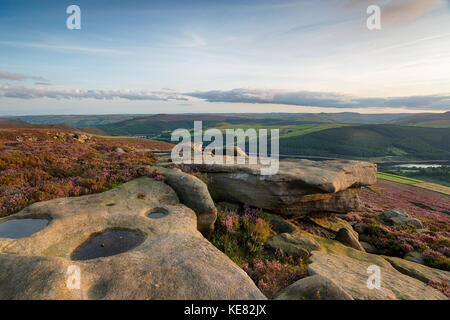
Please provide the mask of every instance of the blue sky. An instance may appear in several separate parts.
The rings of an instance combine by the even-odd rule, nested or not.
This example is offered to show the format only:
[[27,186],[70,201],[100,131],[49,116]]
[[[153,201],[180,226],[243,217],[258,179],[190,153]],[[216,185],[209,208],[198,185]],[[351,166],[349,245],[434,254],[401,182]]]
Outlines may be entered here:
[[[318,1],[268,0],[160,1],[40,1],[0,0],[0,115],[41,114],[222,112],[329,112],[352,111],[369,113],[398,112],[444,111],[450,109],[450,13],[448,0],[338,0]],[[371,3],[381,6],[382,30],[371,31],[366,28],[367,8]],[[81,30],[67,30],[66,25],[66,7],[76,3],[81,9]]]

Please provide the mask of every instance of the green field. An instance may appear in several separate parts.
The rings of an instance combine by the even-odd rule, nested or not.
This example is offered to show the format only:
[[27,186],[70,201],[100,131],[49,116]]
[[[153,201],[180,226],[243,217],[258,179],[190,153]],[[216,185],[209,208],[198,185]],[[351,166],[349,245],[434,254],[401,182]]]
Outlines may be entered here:
[[251,128],[257,130],[262,129],[266,129],[269,131],[272,129],[280,129],[280,138],[286,138],[305,135],[313,132],[317,132],[323,130],[335,128],[339,128],[344,126],[348,126],[348,124],[324,123],[316,123],[292,125],[265,125],[258,123],[243,123],[237,124],[221,123],[210,127],[219,129],[224,132],[227,129],[241,129],[246,130]]
[[423,182],[423,181],[406,177],[401,176],[387,173],[379,172],[377,172],[377,178],[383,179],[395,182],[412,185]]

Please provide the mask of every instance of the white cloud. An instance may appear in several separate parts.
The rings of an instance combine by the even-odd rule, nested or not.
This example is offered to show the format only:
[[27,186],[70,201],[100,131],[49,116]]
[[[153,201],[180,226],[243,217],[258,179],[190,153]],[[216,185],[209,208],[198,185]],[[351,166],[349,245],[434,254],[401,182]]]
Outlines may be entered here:
[[274,104],[300,106],[307,106],[327,108],[396,108],[442,110],[450,110],[450,94],[419,96],[395,97],[377,98],[359,97],[338,93],[322,92],[300,91],[289,92],[285,91],[268,90],[234,89],[227,91],[213,91],[186,93],[185,95],[206,100],[206,101],[213,102],[246,103],[269,104]]
[[4,72],[0,71],[0,79],[4,79],[12,81],[17,81],[34,80],[47,83],[49,82],[48,80],[42,77],[38,76],[32,76],[26,75],[19,73],[14,73]]
[[162,101],[175,100],[184,101],[188,100],[187,98],[172,92],[167,92],[161,91],[157,92],[145,91],[135,91],[123,89],[103,90],[84,90],[80,89],[62,90],[58,90],[43,88],[32,88],[4,85],[0,87],[0,92],[3,92],[4,97],[24,99],[41,98],[66,99],[97,99],[101,100],[106,99],[108,100],[113,99],[142,100],[147,100]]
[[63,51],[80,53],[87,54],[102,54],[125,55],[131,55],[132,52],[120,50],[90,47],[78,46],[56,45],[38,43],[28,42],[1,41],[0,42],[0,46],[18,47],[39,49],[55,51]]

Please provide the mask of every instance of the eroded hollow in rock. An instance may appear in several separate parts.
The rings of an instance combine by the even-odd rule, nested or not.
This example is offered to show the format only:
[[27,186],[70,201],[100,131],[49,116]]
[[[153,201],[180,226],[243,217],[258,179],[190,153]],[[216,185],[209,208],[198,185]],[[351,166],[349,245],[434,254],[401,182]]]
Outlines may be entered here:
[[134,230],[115,228],[117,229],[111,229],[98,233],[92,235],[91,238],[77,248],[71,255],[72,260],[87,260],[101,257],[105,257],[119,254],[130,250],[138,246],[143,243],[146,237],[144,233],[138,230]]
[[156,208],[151,211],[151,212],[147,214],[147,217],[153,219],[157,219],[165,217],[168,213],[168,211],[166,209],[162,208]]
[[49,222],[49,219],[37,219],[28,218],[24,219],[17,219],[9,220],[5,222],[0,224],[0,238],[8,238],[15,239],[27,237],[41,230],[47,226]]

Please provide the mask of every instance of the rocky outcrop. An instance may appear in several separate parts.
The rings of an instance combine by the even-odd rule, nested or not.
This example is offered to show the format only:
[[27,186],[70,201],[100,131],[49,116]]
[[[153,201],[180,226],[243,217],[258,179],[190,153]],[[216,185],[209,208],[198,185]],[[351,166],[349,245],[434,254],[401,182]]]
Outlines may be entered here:
[[208,187],[212,196],[215,201],[227,201],[243,203],[273,211],[280,214],[289,215],[303,215],[315,212],[333,212],[344,213],[359,209],[361,205],[359,198],[359,187],[376,183],[376,165],[365,162],[341,160],[331,161],[289,160],[281,160],[278,173],[273,175],[261,175],[261,166],[249,164],[187,164],[196,170],[207,173],[210,180]]
[[[448,277],[448,272],[429,268],[401,259],[380,256],[364,252],[342,244],[336,240],[323,238],[300,230],[287,221],[276,221],[282,232],[274,236],[268,240],[267,245],[275,250],[282,250],[286,253],[295,257],[302,257],[309,260],[308,272],[310,276],[319,275],[321,280],[308,282],[304,279],[305,286],[301,282],[277,297],[281,299],[300,299],[304,296],[310,299],[318,299],[314,295],[314,288],[319,289],[325,287],[322,283],[324,278],[330,282],[336,293],[347,293],[353,299],[447,299],[442,293],[428,285],[426,280],[441,281]],[[370,288],[366,285],[370,275],[368,271],[368,266],[376,266],[380,268],[381,276],[381,289]],[[351,235],[349,231],[343,228],[346,232]]]
[[309,220],[321,227],[333,232],[336,233],[343,228],[347,229],[348,231],[354,235],[354,237],[358,239],[359,236],[357,232],[355,231],[350,223],[336,216],[330,215],[332,216],[318,217],[309,217],[308,220]]
[[296,257],[300,257],[305,258],[309,256],[311,251],[318,250],[320,249],[320,244],[312,237],[306,233],[298,230],[294,230],[296,231],[282,233],[274,236],[269,239],[266,244],[269,247],[275,250],[281,250],[287,254]]
[[330,280],[319,275],[315,275],[299,280],[282,291],[276,298],[276,300],[354,300],[351,295],[350,295]]
[[353,248],[357,250],[365,252],[365,251],[364,247],[360,244],[357,237],[355,237],[354,233],[350,232],[347,228],[342,228],[337,232],[335,240],[339,241],[343,244]]
[[442,270],[432,268],[413,262],[403,259],[395,257],[389,257],[385,256],[384,258],[397,270],[402,273],[426,283],[429,283],[430,281],[439,282],[445,282],[450,283],[450,272]]
[[213,201],[209,193],[208,188],[204,182],[192,175],[185,173],[178,168],[148,167],[152,170],[158,170],[165,178],[166,183],[173,189],[175,190],[181,202],[194,211],[197,215],[197,227],[200,232],[207,237],[209,237],[214,229],[214,224],[217,217],[217,210]]
[[[33,204],[15,215],[0,219],[0,223],[13,219],[47,217],[51,221],[44,229],[25,238],[15,239],[0,238],[0,299],[261,299],[265,298],[245,272],[211,244],[198,232],[196,214],[189,208],[181,204],[175,191],[165,183],[148,178],[139,178],[104,193],[74,198],[62,198]],[[126,251],[119,247],[119,252],[107,254],[111,243],[105,238],[100,243],[94,243],[98,237],[114,231],[122,231],[112,244],[123,241],[125,246],[129,240],[124,232],[137,234],[140,241]],[[79,289],[73,278],[79,269],[80,283]],[[98,256],[86,260],[80,253]]]
[[[385,260],[379,257],[379,264],[374,264],[366,260],[357,259],[346,256],[314,251],[311,256],[308,271],[311,275],[319,275],[330,280],[355,299],[360,300],[398,300],[402,299],[411,300],[447,300],[446,296],[437,290],[416,279],[405,275],[396,270]],[[380,282],[381,286],[379,289],[368,285],[369,278],[372,274],[368,268],[373,265],[380,269]]]

